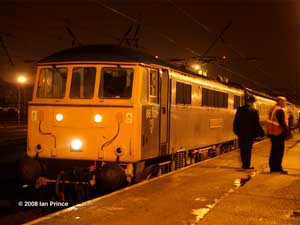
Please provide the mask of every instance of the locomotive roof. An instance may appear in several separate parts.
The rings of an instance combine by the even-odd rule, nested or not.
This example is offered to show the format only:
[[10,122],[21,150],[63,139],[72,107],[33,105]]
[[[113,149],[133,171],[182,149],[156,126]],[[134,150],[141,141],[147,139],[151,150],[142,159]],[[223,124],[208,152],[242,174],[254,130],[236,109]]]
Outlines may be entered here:
[[142,52],[134,49],[121,46],[117,45],[107,44],[100,44],[96,45],[89,45],[76,47],[63,50],[55,53],[51,55],[40,60],[38,63],[64,62],[89,61],[104,61],[125,62],[137,62],[151,64],[158,64],[167,66],[171,66],[165,62],[147,53]]
[[[73,62],[85,62],[92,61],[90,62],[100,61],[111,62],[130,62],[150,64],[155,64],[164,66],[172,68],[194,76],[200,77],[207,80],[211,80],[219,83],[223,83],[215,80],[198,74],[185,68],[169,63],[158,58],[148,53],[142,52],[132,48],[124,47],[119,45],[107,44],[97,44],[93,45],[88,45],[71,48],[60,51],[53,54],[38,61],[38,63],[50,63]],[[240,89],[244,88],[239,85],[231,83],[224,83],[222,84]]]

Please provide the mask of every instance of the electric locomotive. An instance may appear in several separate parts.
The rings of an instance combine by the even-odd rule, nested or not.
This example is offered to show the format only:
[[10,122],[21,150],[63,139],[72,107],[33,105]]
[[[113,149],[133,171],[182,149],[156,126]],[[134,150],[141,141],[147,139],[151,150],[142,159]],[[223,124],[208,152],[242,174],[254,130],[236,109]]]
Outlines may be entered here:
[[[128,48],[112,45],[91,45],[67,49],[38,61],[33,97],[28,108],[28,132],[27,159],[22,163],[21,170],[22,176],[26,182],[35,184],[37,188],[54,182],[58,194],[61,192],[59,186],[63,184],[80,184],[107,189],[116,189],[127,183],[137,182],[148,177],[180,168],[208,157],[217,155],[235,148],[237,139],[232,130],[232,124],[236,108],[242,104],[245,96],[245,89],[222,83],[164,62],[156,57]],[[273,101],[262,95],[259,102],[261,109],[266,112]]]

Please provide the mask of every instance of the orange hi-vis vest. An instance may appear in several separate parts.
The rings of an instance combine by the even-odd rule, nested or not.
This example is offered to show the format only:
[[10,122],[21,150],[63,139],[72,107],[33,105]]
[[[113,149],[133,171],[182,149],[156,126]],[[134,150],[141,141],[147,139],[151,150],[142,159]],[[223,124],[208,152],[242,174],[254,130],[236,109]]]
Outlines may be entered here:
[[284,113],[284,120],[286,125],[288,126],[288,118],[285,109],[277,105],[275,105],[271,112],[269,120],[268,119],[266,124],[267,128],[267,134],[271,135],[278,136],[284,131],[283,129],[278,122],[277,117],[276,119],[276,114],[278,110],[282,109]]

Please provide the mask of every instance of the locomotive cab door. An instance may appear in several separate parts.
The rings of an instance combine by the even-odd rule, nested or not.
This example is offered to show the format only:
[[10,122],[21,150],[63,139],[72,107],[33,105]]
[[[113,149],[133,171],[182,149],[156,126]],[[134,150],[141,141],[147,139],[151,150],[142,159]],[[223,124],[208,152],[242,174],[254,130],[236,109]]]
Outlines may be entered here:
[[169,74],[168,70],[162,70],[160,74],[160,125],[160,148],[159,152],[160,156],[167,155],[168,153],[169,141],[169,101],[170,97],[169,88],[170,83],[169,80]]

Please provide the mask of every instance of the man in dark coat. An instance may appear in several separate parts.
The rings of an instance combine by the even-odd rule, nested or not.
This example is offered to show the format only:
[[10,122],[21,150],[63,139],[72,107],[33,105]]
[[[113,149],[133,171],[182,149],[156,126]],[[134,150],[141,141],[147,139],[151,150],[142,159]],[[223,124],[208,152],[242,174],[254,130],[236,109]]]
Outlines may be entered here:
[[251,95],[246,100],[246,104],[243,106],[238,108],[234,119],[233,128],[234,132],[238,137],[242,167],[244,169],[255,169],[252,167],[250,167],[251,161],[251,156],[253,141],[254,138],[258,136],[263,136],[263,131],[259,123],[259,116],[258,112],[254,107],[255,97]]

